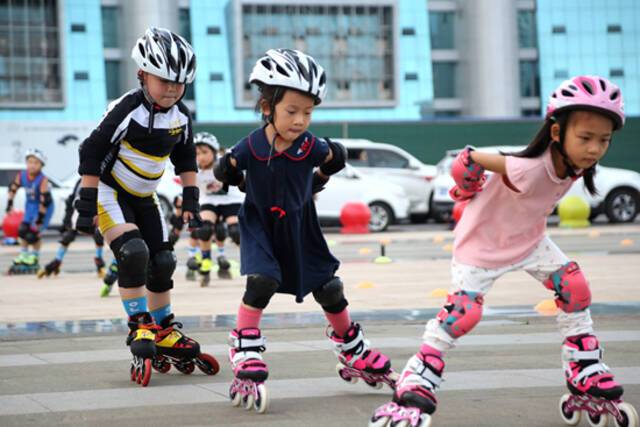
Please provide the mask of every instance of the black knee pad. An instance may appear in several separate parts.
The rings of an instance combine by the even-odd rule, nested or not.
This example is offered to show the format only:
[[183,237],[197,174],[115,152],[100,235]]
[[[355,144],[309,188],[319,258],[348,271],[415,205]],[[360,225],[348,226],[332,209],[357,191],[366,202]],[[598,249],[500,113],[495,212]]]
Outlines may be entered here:
[[190,233],[190,238],[197,240],[199,239],[199,229],[193,229]]
[[73,230],[66,230],[63,234],[59,242],[62,245],[66,247],[70,245],[75,239],[77,235],[77,231]]
[[26,240],[27,233],[30,231],[30,225],[26,223],[22,223],[19,225],[18,232],[18,236],[21,238]]
[[252,307],[263,309],[267,306],[271,298],[274,294],[279,286],[279,282],[270,277],[258,274],[252,274],[248,276],[246,288],[243,298],[243,303]]
[[222,222],[217,222],[215,226],[215,235],[216,241],[222,242],[226,239],[227,235],[227,230],[226,225]]
[[240,232],[239,225],[236,223],[232,224],[228,224],[228,230],[229,236],[235,244],[239,245],[240,243]]
[[99,246],[103,246],[104,244],[104,239],[98,228],[99,227],[96,227],[93,237],[95,245]]
[[332,279],[317,289],[312,292],[315,299],[322,307],[324,311],[331,313],[340,313],[347,307],[348,303],[344,296],[343,289],[343,283],[339,277],[333,277]]
[[176,268],[177,260],[173,251],[169,250],[161,250],[152,257],[149,264],[148,278],[146,287],[149,291],[157,293],[165,292],[173,288],[173,283],[172,276]]
[[28,244],[32,245],[38,243],[40,239],[40,235],[39,231],[35,231],[29,228],[29,229],[26,233],[24,239]]
[[133,230],[124,233],[113,241],[111,242],[110,246],[118,262],[119,275],[118,282],[120,287],[126,288],[130,288],[142,286],[145,282],[147,278],[147,268],[149,261],[149,250],[146,243],[145,243],[139,230]]
[[203,225],[197,229],[197,238],[202,241],[207,241],[212,237],[214,230],[214,224],[210,221],[205,221],[201,224]]

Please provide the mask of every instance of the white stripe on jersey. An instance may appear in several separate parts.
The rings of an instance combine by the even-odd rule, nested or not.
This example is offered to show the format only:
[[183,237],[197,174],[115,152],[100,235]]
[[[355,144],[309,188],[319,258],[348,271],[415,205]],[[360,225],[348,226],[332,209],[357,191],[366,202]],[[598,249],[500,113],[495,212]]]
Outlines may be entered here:
[[[153,180],[142,178],[130,171],[120,160],[116,160],[111,171],[111,173],[115,180],[130,194],[140,197],[148,197],[155,191],[160,181],[160,178]],[[164,169],[164,162],[162,166]]]
[[131,150],[124,144],[120,145],[119,155],[146,173],[150,175],[157,175],[163,172],[165,169],[166,160],[161,162],[159,162],[143,156]]
[[[172,129],[188,125],[188,116],[181,112],[177,105],[175,105],[166,112],[155,112],[153,128],[156,129]],[[145,106],[141,104],[141,105],[132,111],[130,115],[132,119],[145,128],[148,126],[149,118],[149,112]]]

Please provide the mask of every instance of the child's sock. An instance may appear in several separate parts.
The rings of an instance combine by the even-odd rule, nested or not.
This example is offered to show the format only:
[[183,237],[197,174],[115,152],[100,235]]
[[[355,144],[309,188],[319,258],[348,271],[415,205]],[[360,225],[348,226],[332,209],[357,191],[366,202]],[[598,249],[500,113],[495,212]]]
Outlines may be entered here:
[[125,310],[128,316],[132,316],[140,313],[148,311],[147,304],[147,299],[146,295],[141,297],[128,299],[123,299],[122,302]]
[[346,333],[351,325],[352,322],[347,307],[338,313],[334,313],[324,312],[325,316],[333,329],[338,336],[343,337]]
[[249,308],[243,304],[241,304],[238,310],[237,320],[236,325],[236,329],[240,330],[246,328],[258,328],[259,326],[263,310],[254,308]]
[[102,258],[103,256],[103,247],[96,247],[95,256],[97,258]]
[[191,258],[195,257],[198,251],[198,248],[194,247],[189,247],[188,250],[188,257]]
[[67,247],[63,245],[60,245],[56,253],[56,254],[55,258],[60,261],[62,261],[63,260],[67,250]]
[[211,250],[202,250],[202,258],[205,259],[211,259]]
[[225,248],[220,246],[218,248],[218,254],[219,256],[224,255],[225,251]]
[[150,311],[151,314],[156,323],[156,324],[160,324],[162,320],[170,314],[171,314],[171,304],[167,304],[167,305],[161,307]]

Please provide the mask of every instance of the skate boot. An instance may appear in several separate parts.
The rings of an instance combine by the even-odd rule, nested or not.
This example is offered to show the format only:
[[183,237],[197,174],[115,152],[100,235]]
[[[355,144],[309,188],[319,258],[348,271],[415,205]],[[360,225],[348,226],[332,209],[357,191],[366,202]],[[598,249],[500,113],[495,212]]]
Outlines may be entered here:
[[377,427],[400,424],[412,427],[429,427],[431,423],[431,415],[435,412],[437,402],[435,391],[441,383],[444,366],[441,352],[423,343],[419,352],[408,361],[398,380],[392,401],[376,409],[368,425]]
[[591,426],[602,427],[607,425],[609,417],[614,418],[616,426],[638,426],[638,415],[633,406],[622,401],[623,387],[616,382],[607,365],[602,362],[603,351],[596,337],[589,334],[566,338],[562,350],[562,360],[567,386],[571,393],[563,395],[560,401],[560,414],[565,423],[575,425],[579,423],[582,411],[586,413]]
[[52,274],[57,275],[58,275],[60,271],[61,261],[57,258],[53,260],[50,263],[46,264],[44,268],[39,270],[37,274],[37,278],[41,279],[46,276],[47,277],[51,276]]
[[180,329],[183,327],[182,323],[174,321],[174,314],[170,314],[161,321],[155,340],[157,353],[152,365],[158,372],[165,373],[169,371],[172,365],[179,371],[184,374],[191,374],[194,370],[196,365],[203,373],[209,375],[215,375],[219,370],[219,363],[214,357],[208,354],[200,352],[200,347],[199,343],[183,334]]
[[210,280],[210,274],[212,267],[212,260],[209,258],[204,258],[201,263],[199,268],[200,280],[200,286],[205,287],[209,286]]
[[104,278],[105,274],[105,264],[104,260],[100,257],[94,257],[94,263],[96,268],[96,272],[99,278]]
[[200,269],[200,265],[202,261],[202,257],[200,253],[197,253],[194,257],[190,257],[187,261],[187,268],[186,279],[189,281],[196,281],[196,272]]
[[136,382],[144,387],[148,386],[151,376],[151,369],[152,361],[156,354],[155,338],[158,327],[153,321],[149,312],[144,312],[129,317],[128,325],[130,330],[126,342],[133,356],[133,360],[130,369],[131,380]]
[[358,378],[362,378],[369,386],[379,389],[385,384],[389,385],[393,389],[395,389],[395,382],[398,376],[391,368],[391,363],[388,357],[376,350],[370,348],[369,340],[365,340],[361,327],[358,323],[352,323],[344,337],[339,337],[334,331],[328,335],[334,346],[334,351],[338,357],[339,361],[336,367],[337,373],[343,380],[353,383],[357,382]]
[[227,258],[223,255],[219,255],[217,258],[218,270],[218,277],[226,279],[231,278],[231,273],[230,271],[231,265]]
[[111,263],[103,279],[103,286],[101,287],[100,294],[101,297],[108,297],[112,289],[113,285],[118,279],[118,266],[115,258]]
[[267,366],[262,359],[261,353],[265,351],[265,339],[258,328],[246,328],[238,330],[234,329],[229,335],[229,357],[235,377],[229,389],[229,395],[234,406],[242,405],[247,409],[253,408],[260,413],[266,412],[269,402],[267,391],[264,382],[268,377],[268,371]]
[[9,274],[37,274],[40,269],[39,260],[37,256],[33,254],[22,254],[14,260],[14,265],[12,265],[9,271]]

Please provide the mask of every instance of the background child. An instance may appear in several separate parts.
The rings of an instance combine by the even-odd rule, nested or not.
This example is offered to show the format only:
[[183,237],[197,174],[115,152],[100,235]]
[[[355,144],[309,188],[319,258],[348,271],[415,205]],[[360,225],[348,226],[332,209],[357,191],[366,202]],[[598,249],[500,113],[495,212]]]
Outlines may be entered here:
[[158,370],[165,372],[170,368],[169,361],[185,374],[193,371],[194,363],[209,374],[217,372],[217,362],[210,356],[200,354],[199,344],[178,331],[183,326],[175,321],[171,308],[170,291],[173,286],[172,276],[176,262],[161,208],[155,191],[165,169],[167,160],[171,160],[183,184],[182,213],[184,222],[198,219],[198,189],[195,185],[196,167],[190,113],[181,101],[187,84],[195,79],[196,62],[192,47],[181,37],[163,28],[149,28],[132,49],[132,57],[139,67],[138,76],[141,87],[125,94],[110,105],[100,124],[81,145],[79,172],[82,176],[82,185],[76,205],[79,215],[77,226],[78,231],[92,232],[96,213],[99,228],[118,261],[118,284],[124,307],[129,317],[130,334],[127,340],[133,355],[132,379],[144,385],[149,382],[151,359]]
[[17,191],[22,186],[25,190],[25,210],[23,219],[18,231],[21,248],[19,256],[15,258],[8,274],[36,274],[39,268],[39,252],[41,245],[40,233],[47,228],[54,210],[54,202],[49,187],[49,182],[46,176],[41,172],[46,163],[46,156],[39,149],[31,149],[26,152],[25,158],[26,164],[26,170],[19,172],[11,183],[8,190],[6,212],[10,213],[13,209],[13,200]]
[[[541,129],[523,152],[508,154],[481,153],[470,148],[463,150],[454,161],[451,172],[457,185],[450,191],[455,200],[471,199],[455,230],[455,240],[451,270],[452,284],[445,306],[436,317],[427,323],[420,351],[408,361],[399,381],[392,402],[378,409],[371,420],[402,418],[427,423],[436,406],[435,390],[440,384],[444,366],[443,353],[454,347],[457,339],[471,331],[481,318],[484,297],[498,278],[509,271],[524,270],[556,294],[556,304],[561,310],[557,318],[560,331],[564,338],[562,358],[567,385],[572,394],[593,397],[598,408],[606,406],[603,400],[618,400],[623,391],[601,359],[602,349],[593,332],[590,310],[591,295],[588,283],[579,266],[565,255],[545,233],[547,217],[578,177],[582,176],[588,192],[595,193],[593,178],[596,165],[608,150],[613,132],[623,126],[625,117],[621,92],[618,87],[600,76],[580,76],[563,82],[549,98],[546,119]],[[484,169],[495,172],[490,178],[485,178]]]
[[198,170],[197,180],[200,191],[201,216],[203,220],[203,225],[198,231],[199,242],[202,259],[199,270],[202,277],[201,286],[208,285],[210,272],[212,267],[211,251],[213,238],[215,238],[218,252],[217,256],[218,272],[219,277],[230,278],[230,263],[225,256],[224,249],[225,241],[228,235],[236,244],[240,245],[240,233],[238,223],[238,210],[245,197],[237,187],[225,185],[216,179],[213,173],[213,167],[220,151],[220,146],[215,136],[204,131],[193,136],[196,147]]
[[318,139],[307,131],[314,107],[321,103],[326,93],[326,75],[322,67],[310,56],[295,50],[279,49],[270,51],[256,62],[249,80],[261,90],[256,109],[262,113],[265,124],[238,143],[216,163],[215,176],[224,183],[244,187],[247,196],[239,212],[241,261],[241,273],[247,276],[246,290],[239,308],[236,327],[230,334],[230,358],[235,377],[231,387],[231,394],[236,405],[247,392],[250,404],[255,398],[257,409],[263,413],[267,405],[263,382],[269,375],[261,354],[265,349],[265,341],[259,328],[262,313],[275,292],[294,294],[298,303],[311,291],[324,312],[333,330],[330,337],[340,361],[350,368],[344,377],[372,375],[370,382],[389,382],[390,362],[386,356],[370,348],[359,325],[351,321],[340,278],[334,276],[340,264],[329,250],[320,228],[312,195],[313,191],[319,191],[329,178],[344,167],[347,150],[339,143]]

